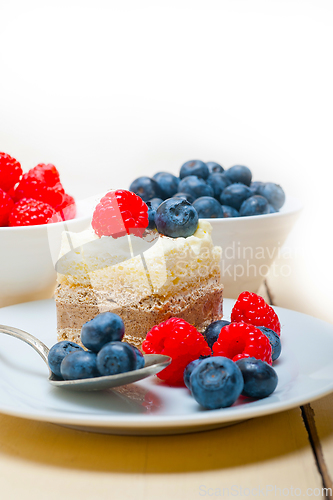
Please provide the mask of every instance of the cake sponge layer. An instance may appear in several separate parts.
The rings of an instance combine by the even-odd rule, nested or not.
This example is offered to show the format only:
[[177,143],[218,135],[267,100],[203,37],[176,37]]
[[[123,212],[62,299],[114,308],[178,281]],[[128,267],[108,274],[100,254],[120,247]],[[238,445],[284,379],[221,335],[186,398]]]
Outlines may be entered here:
[[136,303],[126,301],[123,295],[116,303],[107,292],[96,294],[92,287],[60,285],[56,291],[55,297],[57,308],[58,341],[69,340],[80,343],[80,334],[82,325],[100,313],[109,311],[119,315],[123,319],[125,326],[125,335],[124,340],[140,348],[145,336],[152,327],[171,317],[180,317],[187,321],[201,332],[212,322],[222,318],[223,287],[220,283],[219,272],[217,275],[203,281],[197,286],[166,297],[153,295],[144,298]]

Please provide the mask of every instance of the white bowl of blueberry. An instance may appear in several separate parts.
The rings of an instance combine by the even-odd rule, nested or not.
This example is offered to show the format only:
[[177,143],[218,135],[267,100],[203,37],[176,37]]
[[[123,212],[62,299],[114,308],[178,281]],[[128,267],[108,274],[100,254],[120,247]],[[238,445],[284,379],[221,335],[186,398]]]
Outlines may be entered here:
[[253,181],[251,169],[242,165],[235,165],[226,170],[216,162],[205,162],[198,160],[192,160],[182,164],[178,177],[168,172],[159,172],[151,177],[141,176],[132,182],[129,189],[141,197],[148,204],[149,228],[155,228],[155,219],[165,206],[167,199],[169,205],[174,205],[186,210],[190,206],[194,208],[199,218],[208,219],[213,228],[212,236],[214,244],[222,247],[221,273],[224,285],[228,292],[228,297],[235,298],[245,289],[252,292],[257,292],[267,273],[297,219],[302,207],[298,200],[290,196],[286,196],[282,187],[274,182]]

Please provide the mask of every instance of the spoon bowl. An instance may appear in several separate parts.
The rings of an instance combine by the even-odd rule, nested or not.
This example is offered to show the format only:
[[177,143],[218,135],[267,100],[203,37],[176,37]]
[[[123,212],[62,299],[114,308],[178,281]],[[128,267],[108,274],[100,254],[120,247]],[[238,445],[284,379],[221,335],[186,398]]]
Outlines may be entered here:
[[43,342],[27,332],[16,328],[4,325],[0,325],[0,332],[17,338],[23,341],[32,347],[41,357],[48,367],[50,373],[48,379],[51,384],[56,387],[74,391],[94,391],[103,390],[129,384],[138,381],[147,377],[158,373],[171,363],[171,357],[165,355],[155,354],[144,355],[145,363],[145,367],[138,369],[113,375],[90,378],[71,380],[63,380],[53,374],[49,367],[48,360],[49,348]]

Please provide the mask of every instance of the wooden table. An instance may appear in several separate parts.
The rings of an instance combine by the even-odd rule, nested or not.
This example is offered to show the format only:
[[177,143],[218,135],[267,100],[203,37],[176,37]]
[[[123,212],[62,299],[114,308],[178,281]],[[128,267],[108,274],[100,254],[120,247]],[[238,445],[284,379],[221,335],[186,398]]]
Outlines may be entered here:
[[76,431],[52,424],[27,420],[0,414],[0,500],[73,500],[110,499],[161,500],[173,498],[181,500],[242,496],[276,498],[288,496],[330,497],[333,487],[333,394],[310,404],[281,413],[259,418],[216,430],[183,435],[147,437],[113,436]]

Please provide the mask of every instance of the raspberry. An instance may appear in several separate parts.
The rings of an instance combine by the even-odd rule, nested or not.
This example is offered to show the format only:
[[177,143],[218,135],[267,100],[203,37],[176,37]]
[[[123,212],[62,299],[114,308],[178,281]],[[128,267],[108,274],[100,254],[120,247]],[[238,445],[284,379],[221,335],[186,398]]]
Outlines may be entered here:
[[56,167],[52,164],[45,164],[41,163],[36,166],[37,167],[32,168],[29,172],[34,175],[35,178],[45,183],[49,186],[51,187],[56,185],[56,184],[60,183],[60,176],[58,171]]
[[142,345],[143,351],[147,354],[162,354],[169,355],[172,359],[171,364],[156,375],[170,385],[184,385],[183,374],[186,367],[190,362],[202,356],[209,356],[211,351],[202,334],[198,332],[196,328],[184,320],[179,318],[171,318],[154,327],[148,332],[145,340]]
[[7,226],[8,222],[8,219],[14,205],[14,202],[10,196],[4,191],[0,188],[0,226]]
[[231,317],[231,322],[238,322],[242,321],[255,326],[264,326],[274,331],[280,336],[281,326],[277,315],[271,306],[268,305],[262,297],[254,293],[244,291],[239,296],[232,310]]
[[236,361],[243,358],[254,357],[270,364],[272,364],[272,360],[271,355],[272,351],[270,343],[267,337],[262,332],[252,325],[241,322],[235,322],[222,328],[218,339],[213,346],[213,356],[224,356]]
[[59,206],[61,206],[64,200],[65,192],[59,180],[59,175],[56,169],[53,165],[48,165],[40,164],[23,175],[21,180],[15,190],[15,198],[17,202],[23,198],[30,198],[41,201],[50,205],[57,210]]
[[59,206],[56,209],[60,216],[61,216],[62,220],[70,220],[75,218],[76,214],[76,206],[74,198],[66,193],[65,192],[63,199],[63,203]]
[[94,212],[92,220],[92,226],[96,234],[100,237],[104,235],[116,238],[125,235],[126,233],[141,237],[148,225],[148,207],[139,196],[132,192],[124,190],[110,191],[101,199]]
[[15,188],[13,187],[7,191],[7,193],[13,200],[14,202],[15,198]]
[[60,217],[51,206],[43,202],[32,199],[22,199],[20,202],[16,203],[9,217],[9,226],[26,226],[39,225],[48,223],[61,221]]
[[0,152],[0,188],[7,192],[20,180],[22,173],[22,169],[20,163],[16,159],[5,153]]

